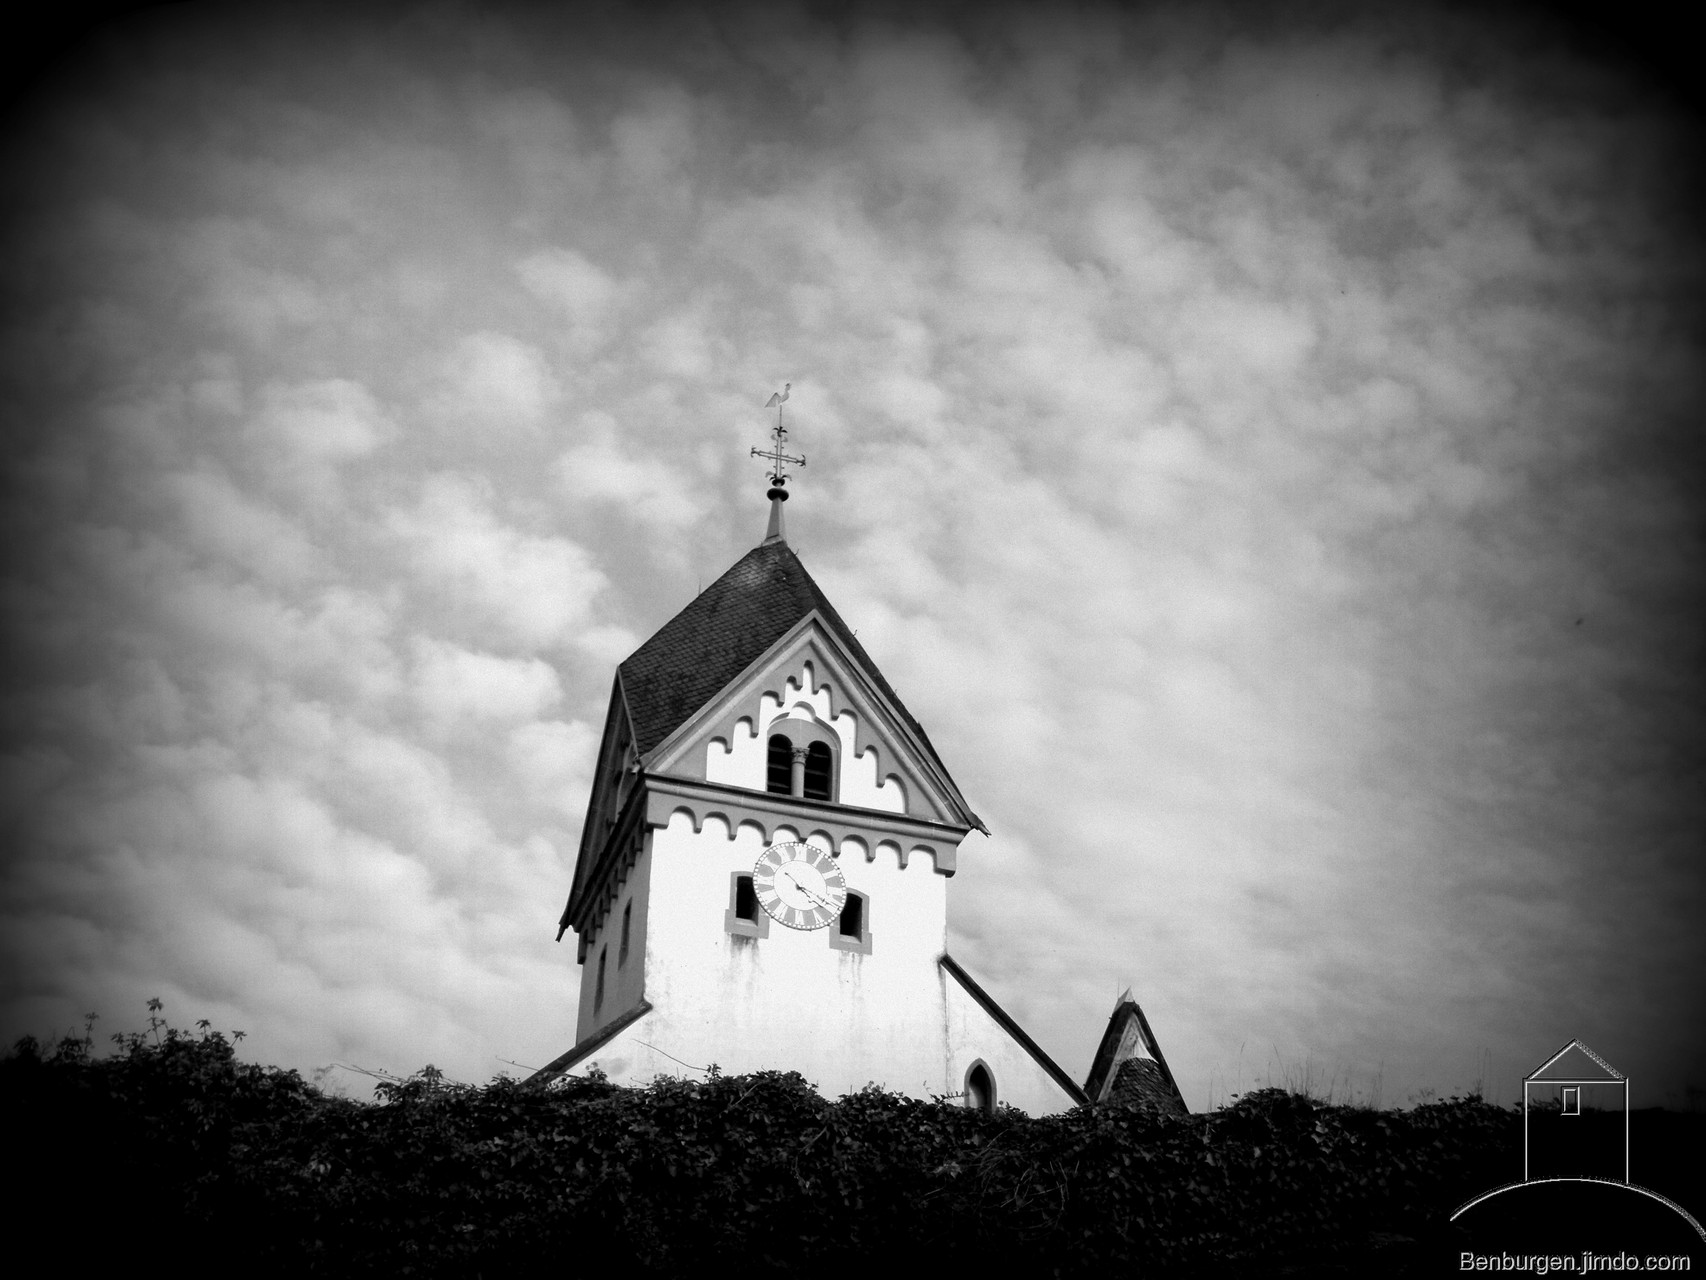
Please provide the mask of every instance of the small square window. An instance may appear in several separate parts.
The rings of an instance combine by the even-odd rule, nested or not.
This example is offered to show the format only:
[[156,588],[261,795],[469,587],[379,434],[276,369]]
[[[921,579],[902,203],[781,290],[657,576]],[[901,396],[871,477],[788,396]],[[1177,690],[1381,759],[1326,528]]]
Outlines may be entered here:
[[1564,1086],[1562,1090],[1562,1115],[1581,1115],[1580,1096],[1580,1086]]
[[871,954],[870,907],[868,896],[857,891],[849,890],[845,904],[836,924],[828,930],[830,948],[857,954]]
[[736,872],[731,875],[728,908],[725,914],[725,931],[737,937],[763,938],[768,936],[769,917],[758,904],[750,872]]

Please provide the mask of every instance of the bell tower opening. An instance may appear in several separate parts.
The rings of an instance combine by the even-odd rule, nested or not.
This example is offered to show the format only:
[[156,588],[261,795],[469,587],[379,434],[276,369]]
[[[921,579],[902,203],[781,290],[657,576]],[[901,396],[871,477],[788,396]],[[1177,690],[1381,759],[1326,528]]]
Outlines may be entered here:
[[769,737],[767,755],[767,792],[772,794],[791,795],[791,778],[793,763],[793,748],[791,738],[779,733]]
[[804,764],[803,790],[805,798],[826,801],[832,800],[833,776],[833,756],[828,745],[822,742],[812,742],[807,749]]

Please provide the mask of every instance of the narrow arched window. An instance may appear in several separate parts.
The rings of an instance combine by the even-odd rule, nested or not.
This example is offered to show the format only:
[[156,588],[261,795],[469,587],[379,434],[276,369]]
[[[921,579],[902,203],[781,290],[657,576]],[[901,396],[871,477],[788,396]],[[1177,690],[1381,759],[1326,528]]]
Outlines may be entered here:
[[803,790],[805,798],[827,801],[833,799],[832,790],[833,758],[829,746],[822,742],[813,742],[808,746],[804,769],[804,779]]
[[993,1114],[995,1107],[995,1088],[993,1078],[983,1063],[979,1060],[968,1072],[966,1078],[965,1096],[967,1107],[987,1115]]
[[600,948],[597,970],[594,998],[594,1010],[596,1014],[601,1008],[604,997],[607,955],[608,946]]
[[630,945],[632,908],[633,904],[631,900],[624,908],[621,926],[619,957],[618,964],[620,968],[627,961]]
[[791,779],[793,744],[786,735],[776,734],[769,737],[767,759],[767,793],[786,795],[791,794]]

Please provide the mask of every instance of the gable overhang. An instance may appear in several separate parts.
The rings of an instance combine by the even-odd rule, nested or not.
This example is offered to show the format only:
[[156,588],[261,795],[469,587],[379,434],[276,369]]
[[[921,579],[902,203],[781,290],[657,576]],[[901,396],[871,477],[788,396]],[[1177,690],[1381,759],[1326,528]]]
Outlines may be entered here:
[[523,1086],[543,1089],[562,1077],[574,1067],[653,1010],[653,1006],[643,999],[639,1004],[601,1028],[593,1032],[557,1058],[522,1081]]
[[721,690],[640,759],[647,774],[703,774],[703,763],[690,760],[688,755],[714,737],[728,741],[740,719],[753,717],[731,703],[733,690],[744,701],[769,693],[785,704],[788,679],[805,661],[812,661],[816,688],[830,687],[832,720],[843,711],[853,711],[855,724],[854,758],[876,749],[878,779],[893,774],[914,785],[936,822],[987,833],[987,829],[971,808],[910,714],[844,645],[820,610],[811,610]]
[[559,941],[567,928],[577,899],[593,879],[593,872],[608,842],[609,828],[600,818],[615,804],[611,795],[612,779],[617,775],[621,741],[633,742],[634,735],[631,717],[619,670],[613,681],[610,700],[594,770],[594,780],[582,826],[570,894],[559,922],[557,937]]
[[620,878],[637,859],[648,806],[647,790],[642,777],[629,796],[595,856],[587,858],[585,878],[578,877],[559,921],[556,941],[561,941],[564,932],[572,928],[580,935],[580,960],[584,961],[590,926],[603,916],[619,886]]
[[1089,1105],[1089,1100],[1084,1091],[962,967],[945,951],[938,959],[938,963],[995,1022],[1042,1068],[1077,1106]]

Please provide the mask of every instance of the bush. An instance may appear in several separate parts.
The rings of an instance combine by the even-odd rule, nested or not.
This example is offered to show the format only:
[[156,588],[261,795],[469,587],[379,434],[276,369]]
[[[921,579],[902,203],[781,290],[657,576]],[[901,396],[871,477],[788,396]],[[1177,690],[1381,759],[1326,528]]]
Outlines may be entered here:
[[282,1274],[469,1275],[598,1259],[663,1277],[725,1270],[793,1276],[835,1260],[904,1268],[981,1263],[1043,1276],[1106,1270],[1248,1274],[1325,1259],[1390,1271],[1444,1229],[1445,1215],[1470,1195],[1508,1181],[1521,1144],[1516,1114],[1464,1098],[1397,1113],[1333,1106],[1267,1089],[1212,1115],[1177,1118],[1093,1108],[1037,1120],[1004,1108],[994,1116],[869,1089],[829,1103],[796,1073],[773,1072],[619,1089],[600,1079],[575,1079],[547,1092],[504,1078],[480,1087],[450,1083],[434,1070],[379,1086],[374,1104],[326,1096],[293,1072],[241,1063],[223,1034],[166,1029],[154,1010],[150,1032],[118,1037],[118,1052],[97,1058],[89,1034],[47,1048],[26,1039],[0,1065],[0,1092],[35,1175],[33,1224],[61,1218],[68,1198],[111,1245],[129,1251],[148,1239],[231,1247],[246,1269]]

